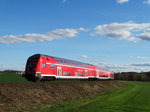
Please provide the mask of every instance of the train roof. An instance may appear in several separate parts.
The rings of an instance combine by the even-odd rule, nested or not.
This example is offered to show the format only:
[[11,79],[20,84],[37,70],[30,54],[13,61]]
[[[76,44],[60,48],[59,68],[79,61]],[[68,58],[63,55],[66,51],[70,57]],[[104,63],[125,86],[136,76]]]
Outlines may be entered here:
[[90,64],[77,61],[67,59],[63,58],[56,57],[42,54],[36,54],[29,57],[30,58],[37,58],[42,56],[45,57],[53,58],[63,60],[75,62],[84,64],[98,67],[98,66]]

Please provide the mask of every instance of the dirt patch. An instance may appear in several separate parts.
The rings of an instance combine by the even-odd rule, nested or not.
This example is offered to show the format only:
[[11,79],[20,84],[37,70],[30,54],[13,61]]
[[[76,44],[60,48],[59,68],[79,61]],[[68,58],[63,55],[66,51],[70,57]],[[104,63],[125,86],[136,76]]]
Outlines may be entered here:
[[21,111],[34,109],[42,105],[47,104],[57,103],[75,98],[83,97],[87,97],[102,93],[110,90],[114,88],[117,88],[123,86],[122,84],[116,81],[59,81],[55,81],[53,82],[46,82],[30,83],[32,82],[26,83],[14,83],[0,84],[0,112],[4,112]]

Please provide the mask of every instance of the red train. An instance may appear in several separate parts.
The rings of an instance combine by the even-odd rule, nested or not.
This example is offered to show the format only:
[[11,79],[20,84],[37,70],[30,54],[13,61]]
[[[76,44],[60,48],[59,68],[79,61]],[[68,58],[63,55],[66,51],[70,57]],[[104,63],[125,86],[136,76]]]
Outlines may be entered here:
[[76,61],[60,58],[46,55],[40,54],[36,54],[28,58],[26,66],[25,75],[24,75],[26,79],[31,81],[42,80],[46,80],[63,79],[87,79],[91,80],[100,79],[114,79],[114,75],[111,71],[107,70],[107,71],[100,68],[96,66],[89,64]]

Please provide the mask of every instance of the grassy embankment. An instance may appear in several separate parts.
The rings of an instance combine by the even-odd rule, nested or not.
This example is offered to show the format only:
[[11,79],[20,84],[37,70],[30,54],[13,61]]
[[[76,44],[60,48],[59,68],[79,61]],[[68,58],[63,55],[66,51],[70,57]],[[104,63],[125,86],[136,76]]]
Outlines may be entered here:
[[123,82],[126,86],[122,88],[106,93],[102,95],[97,96],[92,98],[88,98],[88,99],[83,98],[68,102],[66,102],[54,105],[49,105],[45,108],[36,110],[33,112],[150,112],[150,83],[148,82]]
[[4,72],[0,72],[0,83],[15,83],[26,82],[28,81],[19,74],[11,73]]
[[[118,89],[111,92],[103,93],[105,94],[97,96],[90,98],[81,98],[73,101],[67,102],[62,103],[53,105],[49,105],[45,108],[36,110],[33,112],[50,112],[48,111],[55,112],[150,112],[150,83],[148,82],[122,82],[127,85],[123,88]],[[0,73],[0,83],[10,83],[27,82],[27,80],[23,78],[22,77],[21,75],[8,73]]]

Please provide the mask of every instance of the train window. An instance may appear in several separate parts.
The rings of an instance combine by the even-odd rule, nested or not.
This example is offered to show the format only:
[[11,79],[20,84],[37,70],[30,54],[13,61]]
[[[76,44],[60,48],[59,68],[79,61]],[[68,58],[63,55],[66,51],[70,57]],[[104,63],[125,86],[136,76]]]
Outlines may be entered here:
[[79,63],[79,67],[81,67],[81,63]]
[[68,64],[68,61],[66,61],[66,64]]
[[46,63],[42,63],[42,68],[45,68],[46,67]]
[[54,69],[55,68],[55,64],[51,64],[51,69]]
[[75,63],[75,66],[77,66],[77,63]]
[[72,62],[72,65],[75,66],[77,64],[74,62]]
[[67,61],[64,61],[64,64],[67,64]]
[[71,62],[72,67],[73,66],[73,62]]
[[75,66],[78,66],[76,65],[78,64],[74,63]]
[[70,60],[70,65],[72,65],[72,62]]
[[71,62],[72,67],[73,66],[73,62]]
[[74,63],[75,66],[78,66],[76,65],[78,64]]
[[79,72],[74,73],[77,75],[75,76],[84,76],[84,74]]
[[59,60],[57,58],[56,62],[59,63]]
[[68,61],[68,65],[70,65],[70,61]]
[[71,61],[69,62],[72,67],[72,62]]
[[76,63],[76,66],[79,66],[79,63]]
[[62,62],[64,61],[60,60],[60,64],[64,63]]
[[64,71],[64,76],[71,76],[71,72]]

